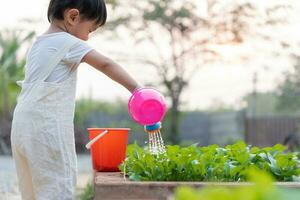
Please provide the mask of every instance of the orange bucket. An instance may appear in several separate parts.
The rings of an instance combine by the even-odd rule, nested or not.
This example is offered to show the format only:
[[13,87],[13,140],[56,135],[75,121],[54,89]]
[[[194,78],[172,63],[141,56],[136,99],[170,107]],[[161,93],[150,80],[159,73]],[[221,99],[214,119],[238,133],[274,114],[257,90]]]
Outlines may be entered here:
[[105,135],[94,143],[91,147],[91,152],[93,167],[94,170],[104,172],[113,172],[120,171],[118,167],[125,159],[126,155],[126,149],[128,141],[128,135],[130,128],[88,128],[89,135],[89,139],[91,140],[104,131],[109,131]]

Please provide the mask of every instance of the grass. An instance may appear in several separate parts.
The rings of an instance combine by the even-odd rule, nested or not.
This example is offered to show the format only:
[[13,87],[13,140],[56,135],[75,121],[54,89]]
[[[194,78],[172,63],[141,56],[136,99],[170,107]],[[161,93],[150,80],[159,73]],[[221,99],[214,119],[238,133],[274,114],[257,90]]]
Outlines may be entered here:
[[91,183],[87,184],[83,191],[79,196],[78,199],[81,200],[93,200],[94,196],[94,189]]

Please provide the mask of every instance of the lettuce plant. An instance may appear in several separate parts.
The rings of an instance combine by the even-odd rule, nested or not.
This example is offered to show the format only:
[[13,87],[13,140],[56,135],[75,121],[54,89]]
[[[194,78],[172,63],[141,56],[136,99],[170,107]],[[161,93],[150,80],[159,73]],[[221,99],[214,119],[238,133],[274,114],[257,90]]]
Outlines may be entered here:
[[120,169],[128,176],[130,180],[139,181],[216,181],[220,182],[225,181],[232,181],[236,182],[248,180],[246,174],[251,166],[269,173],[274,177],[276,181],[299,181],[300,170],[299,166],[300,162],[297,153],[285,152],[285,148],[281,145],[276,145],[272,147],[262,148],[254,147],[247,145],[243,142],[237,142],[236,144],[220,147],[217,145],[213,145],[202,147],[196,145],[192,145],[188,147],[172,146],[166,146],[166,154],[152,155],[147,148],[143,148],[135,144],[128,146],[127,157],[124,162],[120,165]]

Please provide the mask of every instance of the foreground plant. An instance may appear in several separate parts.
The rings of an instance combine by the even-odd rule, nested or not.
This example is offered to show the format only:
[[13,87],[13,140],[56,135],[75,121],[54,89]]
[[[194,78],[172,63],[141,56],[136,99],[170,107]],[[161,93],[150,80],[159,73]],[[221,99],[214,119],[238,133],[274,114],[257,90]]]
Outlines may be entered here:
[[246,174],[250,167],[255,167],[273,175],[276,181],[299,181],[300,170],[299,165],[300,162],[296,153],[292,153],[284,152],[285,148],[281,145],[276,145],[273,147],[261,148],[248,146],[243,141],[223,148],[216,145],[212,145],[205,147],[199,147],[195,144],[188,147],[172,146],[167,146],[165,154],[153,155],[147,150],[135,144],[128,147],[127,158],[120,167],[121,171],[128,175],[130,180],[141,181],[247,181]]
[[78,199],[81,200],[90,200],[94,199],[94,189],[91,183],[87,184],[83,191],[79,196]]
[[251,200],[298,200],[300,195],[300,190],[290,189],[280,189],[273,185],[273,178],[268,174],[264,172],[253,169],[249,171],[249,180],[254,183],[254,185],[246,186],[240,186],[236,188],[231,188],[210,186],[199,190],[193,188],[187,187],[181,187],[176,190],[175,199],[178,200],[246,200],[244,199]]

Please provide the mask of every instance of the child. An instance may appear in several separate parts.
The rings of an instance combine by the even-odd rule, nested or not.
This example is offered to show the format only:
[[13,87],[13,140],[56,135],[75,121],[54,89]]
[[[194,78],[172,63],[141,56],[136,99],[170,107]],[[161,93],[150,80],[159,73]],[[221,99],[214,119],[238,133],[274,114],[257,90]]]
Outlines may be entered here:
[[83,61],[105,74],[113,80],[119,83],[132,92],[138,87],[137,82],[116,63],[94,50],[83,41],[88,40],[89,34],[105,24],[107,15],[104,0],[51,0],[48,9],[48,19],[50,23],[49,29],[42,35],[37,37],[28,54],[24,81],[20,82],[22,88],[14,114],[12,125],[11,143],[16,166],[22,200],[68,200],[74,198],[74,189],[76,185],[76,177],[77,167],[74,140],[73,123],[75,103],[76,74],[78,65]]

